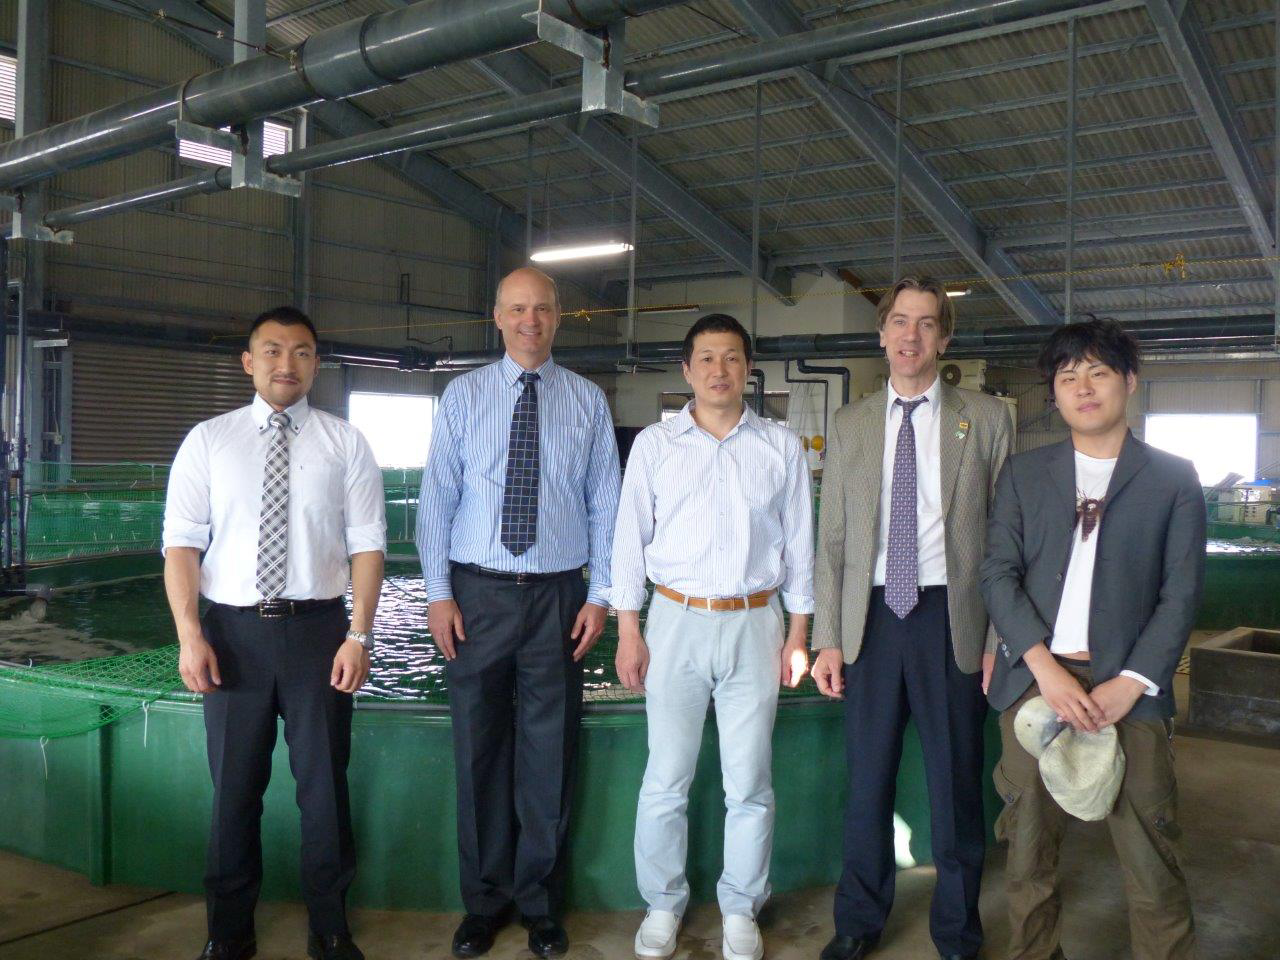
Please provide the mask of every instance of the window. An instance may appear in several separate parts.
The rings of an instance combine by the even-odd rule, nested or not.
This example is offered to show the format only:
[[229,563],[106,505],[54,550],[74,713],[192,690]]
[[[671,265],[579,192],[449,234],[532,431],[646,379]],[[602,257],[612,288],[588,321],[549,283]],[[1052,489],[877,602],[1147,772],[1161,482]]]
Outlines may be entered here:
[[[231,151],[187,140],[180,140],[179,145],[179,156],[185,160],[218,166],[231,166]],[[293,132],[292,126],[271,121],[265,121],[263,132],[263,157],[290,152]],[[229,130],[228,126],[223,128],[224,131]]]
[[389,468],[421,468],[426,460],[437,398],[433,396],[354,392],[349,397],[348,420],[361,431],[370,444],[379,466]]
[[1151,414],[1145,418],[1145,441],[1151,445],[1191,460],[1194,464],[1202,486],[1216,485],[1230,473],[1238,474],[1246,481],[1253,481],[1257,472],[1257,415],[1225,414]]
[[6,120],[12,122],[16,121],[16,73],[17,63],[16,58],[5,55],[0,55],[0,120]]

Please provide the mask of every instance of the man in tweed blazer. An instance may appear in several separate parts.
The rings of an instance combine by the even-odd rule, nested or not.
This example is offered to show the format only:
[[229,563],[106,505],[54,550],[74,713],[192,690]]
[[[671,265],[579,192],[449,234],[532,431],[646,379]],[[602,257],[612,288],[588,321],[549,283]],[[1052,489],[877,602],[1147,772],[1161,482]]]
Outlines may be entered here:
[[893,805],[904,730],[908,717],[914,718],[923,748],[930,800],[932,854],[938,877],[931,910],[931,935],[943,959],[976,957],[983,941],[977,905],[985,843],[982,796],[984,698],[981,683],[988,624],[980,590],[980,570],[995,479],[1009,452],[1012,420],[1001,400],[941,384],[936,367],[955,326],[952,304],[938,281],[903,277],[878,305],[880,336],[891,374],[886,389],[840,409],[834,417],[824,478],[815,571],[814,677],[822,693],[845,700],[849,787],[845,823],[843,872],[835,896],[835,936],[821,954],[823,960],[860,960],[878,943],[894,894]]

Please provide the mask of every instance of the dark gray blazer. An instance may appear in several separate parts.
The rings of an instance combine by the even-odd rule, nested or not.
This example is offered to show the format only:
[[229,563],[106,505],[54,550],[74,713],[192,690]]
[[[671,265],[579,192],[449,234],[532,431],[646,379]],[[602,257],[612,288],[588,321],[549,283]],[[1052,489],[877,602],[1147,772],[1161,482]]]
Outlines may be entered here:
[[[1173,677],[1196,617],[1204,578],[1206,515],[1201,486],[1190,462],[1147,445],[1127,435],[1109,485],[1100,526],[1090,608],[1089,639],[1094,680],[1101,683],[1129,669],[1160,685],[1161,695],[1141,697],[1129,716],[1148,719],[1174,716]],[[982,592],[999,640],[988,697],[995,709],[1008,710],[1034,681],[1021,657],[1037,643],[1050,644],[1074,536],[1076,491],[1073,443],[1069,440],[1011,456],[1000,475],[989,519],[986,557],[981,570]]]

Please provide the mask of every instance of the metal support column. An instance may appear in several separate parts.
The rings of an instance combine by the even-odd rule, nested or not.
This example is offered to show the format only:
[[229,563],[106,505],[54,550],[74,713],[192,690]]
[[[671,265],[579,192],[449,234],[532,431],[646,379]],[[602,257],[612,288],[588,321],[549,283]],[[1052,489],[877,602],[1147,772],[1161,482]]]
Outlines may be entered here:
[[630,205],[629,243],[631,248],[628,253],[627,324],[625,360],[629,362],[634,360],[636,353],[636,260],[638,253],[638,180],[637,173],[639,149],[638,144],[638,128],[633,127],[631,138]]
[[1068,55],[1067,59],[1068,81],[1067,110],[1067,137],[1066,236],[1064,321],[1071,323],[1074,315],[1073,299],[1074,289],[1075,200],[1077,102],[1077,20],[1073,17],[1067,24]]
[[[293,285],[295,306],[306,313],[310,313],[311,259],[311,240],[313,191],[311,181],[313,173],[301,172],[297,176],[302,185],[302,191],[293,201]],[[312,117],[309,110],[301,110],[294,129],[294,149],[304,149],[312,140]]]
[[[751,294],[750,334],[753,345],[757,338],[760,260],[760,200],[762,140],[761,135],[762,107],[762,90],[761,83],[758,79],[755,83],[755,107],[753,165],[754,177],[752,193],[751,276],[752,281]],[[763,380],[759,389],[763,393]],[[763,395],[759,404],[763,405]]]
[[[237,126],[242,148],[232,153],[232,187],[262,187],[264,181],[263,140],[263,119],[258,117]],[[265,46],[265,0],[235,0],[233,63],[238,64],[259,55]]]
[[895,284],[901,275],[902,221],[902,177],[903,107],[903,80],[904,58],[900,52],[896,59],[895,133],[894,188],[894,215],[893,264],[892,277]]
[[[48,0],[18,0],[15,139],[31,135],[47,126],[48,83],[51,60],[49,43],[50,29]],[[35,238],[47,208],[48,183],[28,184],[22,191],[13,216],[11,236],[15,238]],[[45,252],[42,243],[26,242],[23,253],[24,271],[22,277],[30,294],[42,308],[45,303]]]

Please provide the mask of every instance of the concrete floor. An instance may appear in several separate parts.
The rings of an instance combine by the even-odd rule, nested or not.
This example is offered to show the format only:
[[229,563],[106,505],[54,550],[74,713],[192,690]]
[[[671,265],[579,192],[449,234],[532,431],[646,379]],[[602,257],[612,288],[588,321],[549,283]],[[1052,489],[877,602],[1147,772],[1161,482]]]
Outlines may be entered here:
[[[1203,960],[1280,960],[1280,751],[1263,746],[1182,736],[1176,741],[1186,872],[1190,881]],[[0,960],[181,960],[195,957],[203,942],[204,908],[198,897],[116,886],[97,889],[78,875],[0,852]],[[1126,960],[1130,957],[1122,879],[1103,824],[1074,824],[1063,857],[1063,896],[1067,905],[1063,946],[1071,960]],[[370,960],[385,958],[446,958],[457,915],[363,910],[352,914],[353,931]],[[761,918],[769,960],[814,960],[830,935],[831,888],[777,896]],[[928,933],[928,903],[933,881],[929,867],[899,873],[897,902],[877,957],[883,960],[931,960],[935,957]],[[629,958],[639,912],[571,914],[565,922],[572,941],[571,959]],[[261,959],[304,958],[305,914],[299,904],[267,903],[259,908],[257,923]],[[991,850],[981,901],[991,960],[1002,960],[1007,928],[1004,913],[1002,848]],[[713,905],[692,910],[676,956],[682,960],[719,958],[719,915]],[[516,926],[504,930],[490,956],[497,960],[528,959],[524,931]]]

